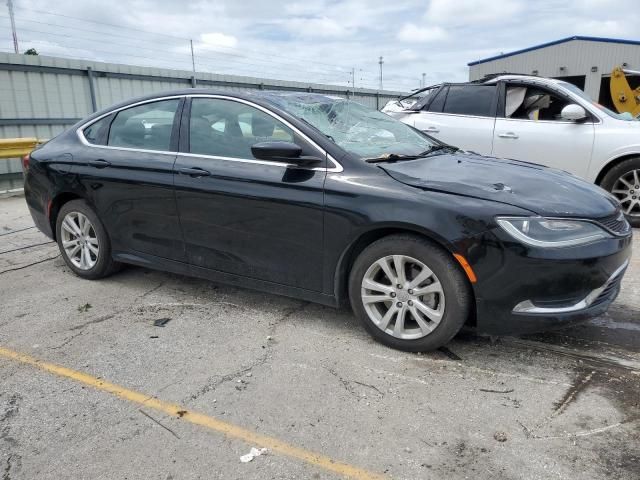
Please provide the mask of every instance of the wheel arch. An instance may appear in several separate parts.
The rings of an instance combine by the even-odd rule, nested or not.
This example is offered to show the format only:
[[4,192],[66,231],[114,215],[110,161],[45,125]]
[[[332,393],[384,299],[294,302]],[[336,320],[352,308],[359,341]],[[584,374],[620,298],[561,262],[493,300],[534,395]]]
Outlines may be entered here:
[[76,192],[66,191],[64,192],[60,192],[51,199],[50,204],[48,208],[48,216],[52,234],[54,240],[57,240],[56,224],[58,215],[60,210],[64,204],[68,203],[69,201],[81,199],[82,200],[87,200]]
[[640,152],[633,153],[628,153],[612,159],[607,163],[603,166],[598,174],[594,183],[599,186],[601,186],[602,182],[609,171],[621,163],[627,160],[635,158],[640,158]]
[[[383,225],[377,225],[361,233],[348,245],[339,258],[334,274],[334,294],[338,304],[345,305],[348,301],[349,296],[348,291],[349,275],[352,267],[355,260],[363,250],[376,241],[387,236],[397,234],[410,234],[419,236],[425,238],[454,257],[455,252],[451,243],[447,241],[439,235],[429,230],[414,225],[406,224],[387,224]],[[456,260],[454,263],[461,272],[468,283],[471,294],[473,298],[473,305],[471,323],[475,324],[475,293],[472,285],[462,267]]]

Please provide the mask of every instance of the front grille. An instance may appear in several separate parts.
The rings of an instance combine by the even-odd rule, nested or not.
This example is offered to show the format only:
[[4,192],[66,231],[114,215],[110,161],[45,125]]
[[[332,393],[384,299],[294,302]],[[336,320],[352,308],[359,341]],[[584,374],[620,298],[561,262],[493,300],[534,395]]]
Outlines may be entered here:
[[620,211],[619,209],[614,215],[602,218],[597,220],[603,227],[618,235],[623,235],[629,233],[631,228],[629,224]]

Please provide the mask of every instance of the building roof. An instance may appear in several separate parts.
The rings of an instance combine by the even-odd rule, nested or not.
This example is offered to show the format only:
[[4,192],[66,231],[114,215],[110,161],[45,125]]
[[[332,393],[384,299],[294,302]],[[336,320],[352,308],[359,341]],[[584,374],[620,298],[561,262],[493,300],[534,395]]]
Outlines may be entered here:
[[472,66],[508,57],[543,48],[576,40],[588,41],[604,43],[612,43],[632,45],[640,45],[640,41],[600,37],[580,36],[572,36],[561,39],[533,46],[523,49],[475,61],[468,63],[468,66]]

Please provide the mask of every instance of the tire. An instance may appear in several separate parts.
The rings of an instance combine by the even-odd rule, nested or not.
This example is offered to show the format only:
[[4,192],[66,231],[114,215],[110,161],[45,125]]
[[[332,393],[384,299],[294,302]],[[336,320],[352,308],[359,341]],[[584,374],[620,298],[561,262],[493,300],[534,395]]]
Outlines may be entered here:
[[[401,350],[415,352],[434,350],[448,343],[458,332],[468,318],[471,310],[472,296],[470,284],[453,257],[441,248],[424,238],[408,234],[399,234],[385,237],[371,244],[356,259],[351,270],[349,280],[349,295],[352,309],[369,333],[378,341],[390,347]],[[406,278],[402,288],[392,287],[389,275],[397,277],[396,261],[398,257]],[[386,300],[370,298],[381,294]],[[422,295],[418,292],[426,289],[432,292]],[[404,326],[400,318],[404,309]],[[416,315],[421,318],[422,324],[415,319]],[[418,275],[425,278],[419,281]],[[418,282],[412,287],[412,281]],[[388,313],[395,307],[395,312]],[[387,271],[382,265],[386,263]]]
[[[632,226],[637,228],[640,227],[640,188],[640,157],[634,157],[621,162],[609,170],[601,182],[600,186],[615,196],[620,200],[627,219]],[[632,207],[631,214],[626,213],[630,205]]]
[[[67,264],[79,277],[92,280],[106,277],[118,270],[120,265],[111,258],[111,243],[104,226],[92,208],[83,200],[72,200],[62,206],[56,219],[56,238],[62,256]],[[78,231],[81,225],[86,227],[85,233]]]

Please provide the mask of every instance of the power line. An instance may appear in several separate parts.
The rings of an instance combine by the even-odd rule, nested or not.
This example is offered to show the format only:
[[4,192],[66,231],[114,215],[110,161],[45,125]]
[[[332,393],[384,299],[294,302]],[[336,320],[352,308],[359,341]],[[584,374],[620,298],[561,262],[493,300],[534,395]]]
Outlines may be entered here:
[[[313,73],[316,78],[321,78],[325,81],[336,82],[334,74],[344,75],[345,80],[338,80],[338,83],[350,83],[347,79],[348,71],[341,66],[339,72],[328,71],[324,68],[320,73],[320,67],[316,66],[307,67],[306,69],[297,68],[298,62],[288,61],[290,62],[277,62],[283,65],[295,65],[293,66],[287,66],[287,70],[299,72],[305,74],[308,72]],[[237,65],[248,65],[251,67],[242,69],[254,73],[254,67],[260,68],[263,72],[275,69],[280,74],[280,69],[274,61],[263,58],[259,58],[245,57],[253,62],[261,62],[259,64],[243,61],[244,56],[227,52],[220,52],[214,49],[206,49],[211,50],[216,54],[227,56],[235,57],[241,60],[227,60]],[[62,33],[46,31],[33,28],[22,28],[21,30],[39,34],[85,40],[93,42],[103,42],[104,39],[93,38],[75,35],[70,35]],[[114,34],[109,34],[110,38],[114,36],[137,43],[136,49],[143,49],[158,53],[158,48],[151,48],[139,45],[140,41],[152,43],[156,45],[159,43],[176,47],[174,43],[160,42],[124,35]],[[59,27],[64,28],[68,31],[67,26],[28,19],[21,19],[22,22],[27,22],[47,26]],[[220,62],[220,59],[204,55],[200,55],[195,52],[198,59],[208,59],[215,62]],[[129,43],[116,42],[112,40],[108,44],[130,47]],[[90,30],[74,27],[75,30],[88,32],[92,34],[101,33]],[[181,55],[177,52],[169,52],[162,50],[163,55]],[[95,48],[88,47],[82,50],[88,51],[91,50],[98,52]],[[100,53],[115,53],[101,50]],[[75,49],[77,47],[66,47]]]
[[[238,60],[226,59],[222,62],[227,62],[237,64],[232,67],[240,71],[244,71],[255,75],[257,69],[263,72],[269,72],[282,73],[277,64],[270,62],[266,64],[256,64]],[[66,49],[110,55],[114,55],[118,57],[125,56],[146,60],[150,60],[149,55],[139,55],[117,51],[97,49],[90,46],[78,47],[58,43],[57,46]],[[336,82],[336,77],[327,71],[317,72],[287,66],[287,70],[304,74],[309,74],[324,81]],[[22,28],[22,32],[36,33],[53,36],[67,38],[71,40],[78,40],[99,41],[96,39],[75,36],[62,33],[48,32],[27,28]],[[162,52],[163,56],[180,57],[181,54],[142,46],[138,46],[136,50],[144,50],[154,53],[158,53]],[[192,63],[185,54],[180,59],[172,58],[171,61],[186,66],[193,67]],[[209,60],[216,63],[219,70],[221,59],[202,55],[196,55],[199,60]],[[108,45],[125,46],[130,46],[128,44],[113,42]],[[345,71],[345,79],[339,83],[348,83]],[[153,59],[154,64],[158,63],[158,59]],[[171,65],[170,63],[164,62],[165,65]],[[41,40],[31,40],[34,41],[43,41]],[[189,68],[183,67],[185,70]]]
[[[61,17],[82,22],[122,29],[132,31],[136,31],[142,33],[176,39],[185,42],[189,42],[190,38],[162,33],[126,26],[103,22],[62,14],[27,8],[21,6],[16,9],[23,11]],[[267,53],[254,50],[242,49],[221,45],[216,47],[235,51],[239,51],[243,53],[250,52],[260,55],[265,55],[305,62],[309,62],[308,58],[294,57],[271,53]],[[344,68],[348,68],[341,65],[315,61],[310,61],[313,63]],[[70,27],[67,25],[57,25],[63,27]]]
[[[116,24],[80,18],[69,15],[19,7],[16,10],[69,19],[81,23],[119,29],[126,32],[137,32],[147,35],[172,39],[172,41],[144,38],[112,32],[97,31],[72,25],[35,20],[21,15],[17,17],[20,25],[24,22],[42,25],[48,28],[62,28],[66,31],[84,31],[96,36],[101,34],[102,38],[83,37],[55,32],[20,27],[20,30],[42,35],[67,38],[71,40],[83,40],[104,44],[107,37],[109,45],[118,45],[156,53],[161,52],[163,57],[172,57],[164,65],[172,65],[179,64],[186,70],[185,66],[189,65],[189,70],[195,71],[195,59],[204,68],[211,68],[211,73],[220,73],[221,67],[232,72],[246,72],[250,76],[256,76],[256,69],[260,74],[282,79],[289,71],[308,78],[315,78],[314,82],[351,85],[355,88],[355,67],[348,68],[341,65],[295,57],[218,45],[197,45],[189,38],[163,33],[159,33]],[[151,60],[154,66],[159,63],[158,56],[152,59],[146,56],[100,49],[87,45],[83,48],[52,41],[52,48],[48,49],[55,55],[71,58],[78,58],[71,55],[60,55],[55,47],[83,52],[85,56],[100,54],[108,55],[111,61],[118,62],[120,57],[125,57],[142,59],[147,65]],[[375,88],[375,81],[371,72],[359,68],[360,88]],[[393,85],[403,85],[395,89],[404,90],[409,84],[409,79],[400,79],[388,83],[387,89]],[[383,89],[383,56],[379,60],[379,88]],[[158,44],[166,45],[185,52],[168,49],[158,48]],[[113,37],[120,38],[133,43],[113,42]],[[202,50],[212,52],[216,57],[202,54]],[[141,46],[140,42],[153,44],[153,47]],[[332,67],[336,70],[322,69],[319,65]],[[247,52],[255,53],[258,57],[248,55]],[[283,60],[274,61],[269,58],[278,58]],[[45,40],[31,39],[40,43]],[[1,14],[0,18],[10,18]],[[303,62],[305,67],[298,66]]]

